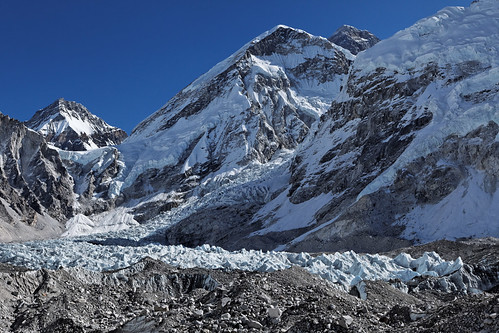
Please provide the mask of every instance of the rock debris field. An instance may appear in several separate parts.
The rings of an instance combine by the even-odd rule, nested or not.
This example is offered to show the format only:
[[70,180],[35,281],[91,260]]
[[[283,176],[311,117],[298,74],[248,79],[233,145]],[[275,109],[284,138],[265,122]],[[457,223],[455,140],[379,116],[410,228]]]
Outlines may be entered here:
[[[497,332],[499,328],[499,239],[488,238],[479,240],[456,242],[441,241],[418,247],[406,248],[404,252],[415,256],[430,250],[439,252],[444,259],[461,257],[463,265],[460,269],[444,276],[418,276],[404,283],[400,279],[368,281],[361,281],[348,290],[300,267],[295,266],[273,272],[261,272],[221,269],[179,268],[151,258],[146,258],[128,267],[106,272],[92,271],[77,267],[72,268],[28,270],[5,264],[0,265],[0,326],[4,332],[257,332]],[[384,254],[395,258],[398,252]]]

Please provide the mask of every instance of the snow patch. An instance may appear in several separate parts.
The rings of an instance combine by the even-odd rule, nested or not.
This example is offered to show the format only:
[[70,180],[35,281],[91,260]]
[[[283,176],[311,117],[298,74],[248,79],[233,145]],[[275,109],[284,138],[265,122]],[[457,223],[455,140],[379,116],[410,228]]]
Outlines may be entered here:
[[78,214],[66,222],[66,230],[60,237],[73,237],[110,232],[114,232],[127,229],[134,226],[139,226],[138,222],[134,220],[133,216],[129,214],[122,208],[118,208],[111,211],[88,217],[82,214]]
[[484,174],[473,170],[469,170],[469,177],[455,190],[437,204],[418,206],[412,211],[400,219],[397,224],[404,225],[405,229],[401,236],[407,239],[414,239],[418,243],[425,243],[441,239],[453,240],[464,237],[484,237],[488,236],[499,237],[499,204],[499,192],[497,191],[491,194],[484,191]]

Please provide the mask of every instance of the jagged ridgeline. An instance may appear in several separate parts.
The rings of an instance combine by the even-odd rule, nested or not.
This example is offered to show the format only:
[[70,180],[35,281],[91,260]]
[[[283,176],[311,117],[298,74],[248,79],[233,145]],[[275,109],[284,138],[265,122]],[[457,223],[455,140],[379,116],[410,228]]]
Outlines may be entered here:
[[[50,158],[15,164],[17,168],[5,167],[4,224],[9,233],[3,240],[42,237],[49,235],[79,236],[99,232],[116,231],[108,242],[126,242],[196,245],[208,243],[230,249],[250,248],[301,251],[329,251],[349,249],[371,253],[446,238],[499,236],[499,196],[496,184],[499,175],[498,112],[498,2],[483,0],[466,7],[448,7],[383,41],[368,32],[349,26],[341,27],[328,39],[286,26],[278,26],[254,39],[177,94],[160,109],[135,127],[130,136],[89,113],[81,104],[60,100],[38,112],[26,125],[38,133],[23,129],[40,140],[29,149],[51,152]],[[37,194],[29,180],[30,165],[42,166],[55,179],[51,188]],[[36,215],[50,220],[51,232],[11,232],[33,226]],[[35,192],[20,205],[15,198],[28,189]],[[5,150],[4,162],[13,154]]]

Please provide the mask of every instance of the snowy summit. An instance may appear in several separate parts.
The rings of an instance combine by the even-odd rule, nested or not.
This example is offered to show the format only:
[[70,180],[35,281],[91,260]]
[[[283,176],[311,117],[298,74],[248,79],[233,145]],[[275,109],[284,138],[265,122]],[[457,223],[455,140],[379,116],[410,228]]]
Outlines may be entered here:
[[60,98],[49,106],[36,112],[34,116],[26,122],[26,126],[40,133],[46,137],[47,141],[51,143],[55,146],[64,150],[81,151],[112,145],[116,145],[122,142],[128,136],[123,130],[109,125],[101,119],[91,113],[81,104]]

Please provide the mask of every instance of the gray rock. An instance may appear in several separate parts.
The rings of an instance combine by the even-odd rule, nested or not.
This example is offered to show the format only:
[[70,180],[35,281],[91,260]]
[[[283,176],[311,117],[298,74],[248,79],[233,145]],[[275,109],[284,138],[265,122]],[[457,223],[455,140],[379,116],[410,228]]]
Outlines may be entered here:
[[348,50],[353,54],[357,54],[377,44],[380,40],[374,35],[368,31],[364,30],[360,30],[354,27],[347,25],[345,25],[336,30],[336,31],[328,40],[335,44],[340,46]]
[[6,116],[0,114],[0,141],[2,145],[0,149],[1,158],[0,165],[0,197],[2,201],[0,205],[0,226],[4,231],[0,237],[0,241],[25,240],[50,237],[55,237],[61,233],[66,219],[73,215],[74,198],[73,189],[73,181],[64,166],[57,152],[48,146],[43,137],[39,134],[30,130],[21,123]]
[[348,329],[349,327],[353,322],[353,318],[351,316],[347,315],[344,315],[340,317],[338,321],[340,326],[342,326],[344,328]]
[[221,301],[222,308],[223,307],[225,307],[231,300],[231,298],[227,297],[223,297]]
[[267,308],[267,313],[269,317],[273,319],[277,319],[281,317],[282,313],[282,311],[279,307],[269,306],[271,307]]

